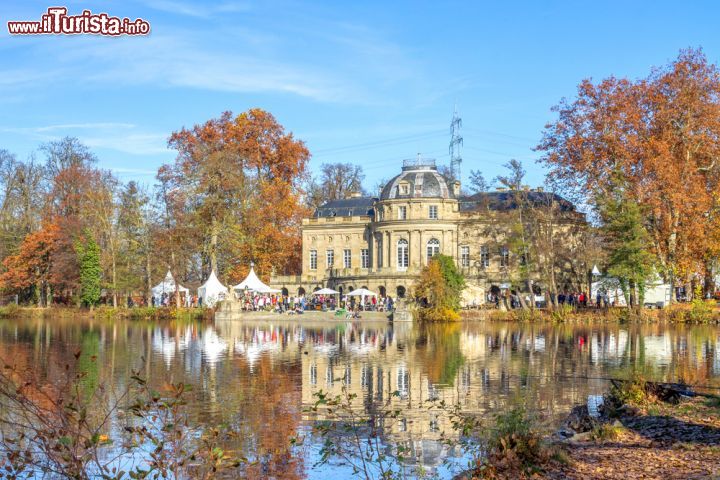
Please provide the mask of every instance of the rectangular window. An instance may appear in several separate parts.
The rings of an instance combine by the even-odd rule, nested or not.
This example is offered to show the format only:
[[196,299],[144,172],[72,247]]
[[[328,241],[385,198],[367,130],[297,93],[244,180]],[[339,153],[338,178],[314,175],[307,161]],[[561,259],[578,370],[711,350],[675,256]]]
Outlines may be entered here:
[[490,266],[490,261],[489,248],[486,246],[482,246],[480,255],[481,267],[486,268]]
[[351,268],[351,250],[349,249],[345,249],[343,253],[343,264],[344,268]]
[[310,250],[310,256],[309,260],[310,264],[310,269],[313,270],[317,270],[317,251],[315,250]]
[[398,218],[399,220],[403,220],[407,219],[407,207],[405,206],[399,206],[398,209]]
[[500,265],[501,267],[505,267],[509,266],[509,252],[508,248],[504,246],[504,247],[501,248],[500,255],[501,256],[500,261]]
[[461,266],[464,267],[469,267],[470,265],[470,251],[469,246],[461,246]]
[[334,250],[330,249],[326,251],[326,260],[327,268],[333,268],[334,262]]
[[369,268],[370,263],[369,258],[369,250],[367,249],[361,249],[361,268],[365,268],[363,269]]
[[529,255],[526,251],[525,253],[521,254],[519,261],[521,266],[527,266],[529,262]]
[[317,365],[315,364],[311,364],[310,369],[310,384],[312,385],[316,385],[317,383]]
[[404,239],[398,240],[397,249],[397,269],[404,270],[408,268],[409,262],[408,242]]
[[438,219],[438,208],[436,205],[433,205],[429,206],[429,219]]
[[382,239],[378,239],[377,242],[377,267],[382,269],[383,265],[383,244]]

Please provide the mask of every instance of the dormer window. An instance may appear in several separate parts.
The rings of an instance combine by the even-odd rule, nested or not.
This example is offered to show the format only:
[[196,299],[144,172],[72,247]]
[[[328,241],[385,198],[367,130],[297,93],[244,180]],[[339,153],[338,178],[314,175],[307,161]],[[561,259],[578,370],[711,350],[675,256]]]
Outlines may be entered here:
[[406,182],[401,182],[398,186],[398,194],[401,195],[409,195],[409,184]]

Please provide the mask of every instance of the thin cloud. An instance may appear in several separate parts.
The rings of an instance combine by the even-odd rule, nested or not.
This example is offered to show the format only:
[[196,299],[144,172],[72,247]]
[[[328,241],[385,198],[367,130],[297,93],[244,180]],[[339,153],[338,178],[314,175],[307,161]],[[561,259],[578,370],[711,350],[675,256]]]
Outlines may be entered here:
[[227,2],[216,5],[207,3],[203,4],[194,4],[172,0],[154,0],[147,3],[147,6],[155,10],[186,16],[197,18],[209,18],[218,14],[227,13],[248,12],[251,8],[250,3],[240,2]]

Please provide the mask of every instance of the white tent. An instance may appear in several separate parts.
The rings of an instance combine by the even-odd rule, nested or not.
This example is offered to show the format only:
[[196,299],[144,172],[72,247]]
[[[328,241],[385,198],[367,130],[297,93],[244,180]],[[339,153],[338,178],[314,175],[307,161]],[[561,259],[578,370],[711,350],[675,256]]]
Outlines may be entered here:
[[372,297],[377,297],[377,294],[367,289],[363,288],[359,288],[348,293],[347,296],[357,296],[361,297],[360,302],[361,304],[365,304],[365,298],[369,296]]
[[254,267],[251,263],[250,271],[245,279],[241,282],[233,287],[234,290],[244,291],[245,290],[261,293],[279,293],[281,290],[274,289],[263,283],[257,276],[254,271]]
[[[155,300],[156,305],[160,303],[163,294],[172,295],[176,292],[176,284],[173,276],[170,271],[168,271],[164,280],[151,289],[152,295]],[[178,284],[178,292],[188,294],[190,290]]]
[[[595,303],[598,293],[604,296],[606,295],[609,302],[618,306],[626,306],[627,302],[618,279],[613,277],[603,277],[591,284],[590,301]],[[657,274],[647,279],[645,286],[644,302],[645,306],[662,307],[669,305],[671,298],[672,292],[669,284],[664,282]]]
[[347,296],[359,296],[363,297],[368,296],[377,296],[377,294],[367,289],[361,288],[354,290],[347,294]]
[[339,292],[335,290],[328,288],[324,288],[313,292],[313,295],[332,295],[339,294]]
[[228,290],[218,279],[213,270],[206,282],[198,288],[198,297],[203,300],[201,305],[211,307],[218,301],[224,300],[228,292]]

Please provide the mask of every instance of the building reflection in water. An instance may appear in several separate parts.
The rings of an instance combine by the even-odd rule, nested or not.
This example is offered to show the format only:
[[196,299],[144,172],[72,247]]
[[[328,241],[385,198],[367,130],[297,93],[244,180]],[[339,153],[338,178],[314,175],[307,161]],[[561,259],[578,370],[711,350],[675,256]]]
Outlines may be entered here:
[[358,414],[369,418],[381,408],[401,409],[401,417],[382,426],[386,442],[406,445],[414,454],[414,461],[427,469],[440,468],[442,460],[453,455],[439,439],[453,432],[448,416],[428,407],[428,401],[443,401],[449,405],[459,405],[464,413],[489,416],[513,402],[524,401],[549,419],[566,413],[572,406],[607,389],[607,378],[626,375],[629,370],[640,368],[656,380],[682,380],[720,387],[720,328],[709,326],[629,325],[567,325],[488,323],[482,322],[431,326],[351,323],[273,322],[164,323],[84,321],[60,319],[37,319],[20,321],[0,320],[0,358],[34,369],[43,379],[57,378],[79,347],[98,358],[93,373],[98,382],[110,382],[119,387],[127,384],[131,371],[140,368],[152,384],[160,386],[165,382],[184,382],[193,386],[189,403],[194,422],[201,426],[227,422],[243,432],[241,443],[229,447],[259,460],[252,478],[293,478],[312,473],[317,444],[300,452],[289,447],[291,437],[304,433],[317,417],[306,412],[320,390],[338,396],[344,389],[359,396],[354,404]]

